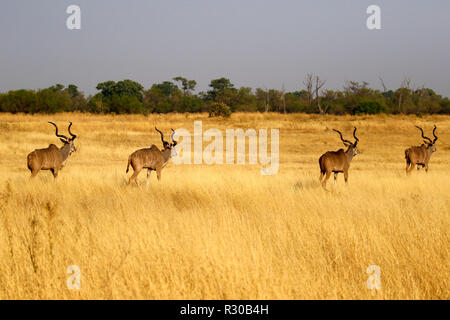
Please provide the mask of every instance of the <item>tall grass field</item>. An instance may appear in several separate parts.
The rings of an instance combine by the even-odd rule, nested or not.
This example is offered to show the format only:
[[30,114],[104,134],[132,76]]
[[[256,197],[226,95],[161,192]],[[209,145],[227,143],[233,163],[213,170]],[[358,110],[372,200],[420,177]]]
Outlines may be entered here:
[[[450,116],[336,116],[235,113],[229,119],[210,118],[205,114],[179,114],[140,116],[64,113],[55,115],[0,114],[0,299],[449,299],[450,227]],[[261,164],[174,164],[172,160],[163,170],[161,181],[152,172],[150,185],[146,186],[146,172],[140,173],[138,186],[127,184],[131,173],[125,174],[128,157],[133,151],[153,145],[162,146],[156,126],[169,137],[172,128],[185,128],[193,133],[194,120],[202,120],[204,131],[214,127],[224,132],[229,128],[279,129],[279,172],[274,175],[260,175]],[[67,134],[67,123],[72,120],[76,149],[55,182],[49,171],[42,171],[32,180],[25,160],[29,152],[52,144],[62,145],[48,121],[55,121],[63,134]],[[327,192],[320,186],[318,158],[325,152],[345,148],[334,128],[342,131],[345,138],[353,140],[351,135],[354,125],[358,128],[360,154],[351,163],[348,186],[339,174],[336,187],[330,178]],[[435,123],[437,126],[437,151],[432,155],[428,172],[415,170],[408,177],[405,172],[404,149],[423,142],[415,125],[422,126],[429,137]],[[369,266],[379,266],[381,288],[370,290],[367,285]],[[79,266],[81,283],[80,289],[69,289],[68,266]]]

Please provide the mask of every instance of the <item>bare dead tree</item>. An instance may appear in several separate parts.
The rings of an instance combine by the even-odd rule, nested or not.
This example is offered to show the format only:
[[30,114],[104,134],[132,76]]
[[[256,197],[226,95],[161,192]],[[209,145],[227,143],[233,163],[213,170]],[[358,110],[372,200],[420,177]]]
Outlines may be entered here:
[[414,91],[417,92],[417,90],[420,98],[424,97],[426,93],[425,87],[424,83],[423,85],[419,87]]
[[383,89],[383,93],[384,92],[388,91],[386,86],[382,78],[380,76],[379,79],[381,83]]
[[264,86],[265,94],[265,112],[268,112],[269,110],[269,101],[270,103],[269,91],[266,86],[265,88]]
[[308,73],[306,76],[304,81],[303,82],[304,85],[308,95],[307,97],[308,101],[308,105],[311,109],[312,104],[313,94],[313,75],[312,73]]
[[281,92],[281,97],[283,105],[283,111],[285,115],[286,113],[286,108],[285,93],[285,87],[283,82]]
[[354,94],[352,95],[360,96],[364,93],[364,89],[367,89],[369,84],[368,82],[364,81],[361,82],[357,81],[346,81],[345,85],[344,86],[344,90],[346,91],[347,95]]
[[314,101],[316,105],[320,114],[325,114],[326,110],[322,108],[321,104],[320,103],[320,91],[324,85],[326,81],[319,79],[321,78],[317,75],[312,74],[314,73],[308,73],[305,78],[303,82],[304,85],[307,93],[308,104],[311,109],[313,103]]
[[326,113],[326,110],[323,109],[320,103],[320,91],[321,89],[324,85],[326,81],[321,80],[319,76],[315,76],[314,81],[314,85],[315,101],[319,111],[322,115]]
[[409,93],[411,89],[411,78],[405,76],[401,84],[399,92],[398,107],[398,112],[401,112],[403,103]]
[[410,89],[411,87],[411,78],[409,77],[405,77],[402,82],[401,87],[404,88]]

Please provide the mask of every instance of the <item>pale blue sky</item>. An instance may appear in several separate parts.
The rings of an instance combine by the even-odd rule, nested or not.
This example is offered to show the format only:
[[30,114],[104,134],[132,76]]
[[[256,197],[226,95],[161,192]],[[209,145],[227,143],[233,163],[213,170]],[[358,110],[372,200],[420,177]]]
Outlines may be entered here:
[[[108,0],[2,0],[0,4],[0,91],[21,88],[44,88],[56,83],[77,85],[87,94],[96,92],[95,87],[98,82],[129,78],[139,82],[147,88],[153,83],[168,80],[178,75],[197,80],[199,90],[205,90],[211,79],[226,76],[237,86],[264,87],[281,89],[283,82],[287,90],[300,89],[306,73],[315,72],[325,79],[327,89],[341,89],[346,80],[368,81],[372,87],[380,88],[378,77],[382,77],[389,88],[397,88],[405,76],[410,77],[415,86],[427,86],[446,96],[450,96],[450,0],[371,0],[221,0],[130,0],[126,1]],[[82,29],[78,31],[67,30],[65,22],[68,16],[65,11],[69,4],[79,4],[82,14]],[[366,9],[371,3],[381,6],[382,30],[369,31],[366,27]]]

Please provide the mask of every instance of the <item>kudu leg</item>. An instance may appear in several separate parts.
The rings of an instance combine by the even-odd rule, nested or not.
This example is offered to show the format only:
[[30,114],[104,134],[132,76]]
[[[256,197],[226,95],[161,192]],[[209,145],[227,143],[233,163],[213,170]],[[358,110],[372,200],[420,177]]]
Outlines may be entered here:
[[325,178],[324,178],[322,182],[322,186],[326,191],[326,185],[327,181],[330,177],[331,176],[331,172],[326,172]]
[[409,174],[410,174],[413,169],[415,168],[416,164],[412,163],[411,163],[408,169],[408,166],[406,169],[406,173]]
[[40,170],[33,170],[32,169],[30,178],[34,178],[38,173]]
[[151,169],[147,169],[147,175],[146,186],[149,186],[150,182]]
[[337,177],[338,173],[336,173],[338,172],[334,173],[334,185],[336,188],[337,181]]
[[52,169],[51,170],[52,175],[53,173],[54,179],[55,181],[58,175],[58,170]]
[[321,172],[319,178],[319,182],[322,182],[323,176],[324,178],[324,173]]
[[133,179],[136,184],[137,185],[138,185],[137,181],[137,177],[139,174],[141,170],[140,168],[139,170],[135,170],[129,180],[129,184],[131,184],[133,181]]
[[161,177],[161,169],[157,169],[156,172],[157,176],[157,180],[160,181]]
[[344,171],[344,177],[345,183],[347,186],[348,182],[348,171]]

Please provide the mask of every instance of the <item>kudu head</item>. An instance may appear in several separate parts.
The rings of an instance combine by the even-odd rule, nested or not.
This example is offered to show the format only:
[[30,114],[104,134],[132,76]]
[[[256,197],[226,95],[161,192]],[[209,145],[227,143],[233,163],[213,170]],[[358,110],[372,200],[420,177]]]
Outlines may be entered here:
[[356,136],[356,132],[357,128],[355,126],[353,133],[353,137],[355,138],[355,142],[353,144],[351,141],[344,139],[342,133],[339,131],[335,129],[332,129],[336,132],[339,133],[341,139],[345,146],[348,147],[346,153],[352,155],[350,156],[355,156],[359,154],[360,154],[360,152],[357,147],[359,140]]
[[52,122],[48,122],[57,128],[56,129],[56,135],[64,144],[63,148],[68,148],[69,150],[69,155],[74,152],[76,151],[75,144],[74,146],[74,141],[77,136],[72,133],[71,130],[72,123],[71,121],[68,127],[68,131],[71,136],[70,138],[64,135],[58,134],[58,128],[56,124]]
[[172,128],[171,130],[172,130],[171,138],[172,142],[170,143],[164,140],[164,136],[162,132],[155,127],[155,130],[160,134],[163,145],[164,151],[166,151],[170,150],[170,157],[175,157],[177,154],[176,150],[173,148],[177,145],[177,141],[175,141],[173,137],[175,132]]
[[433,132],[434,140],[432,140],[428,137],[425,136],[422,128],[418,126],[416,126],[421,132],[422,137],[425,144],[422,146],[426,146],[426,149],[430,151],[432,153],[436,151],[436,147],[435,144],[438,138],[435,133],[435,132],[437,128],[435,124],[432,134]]

